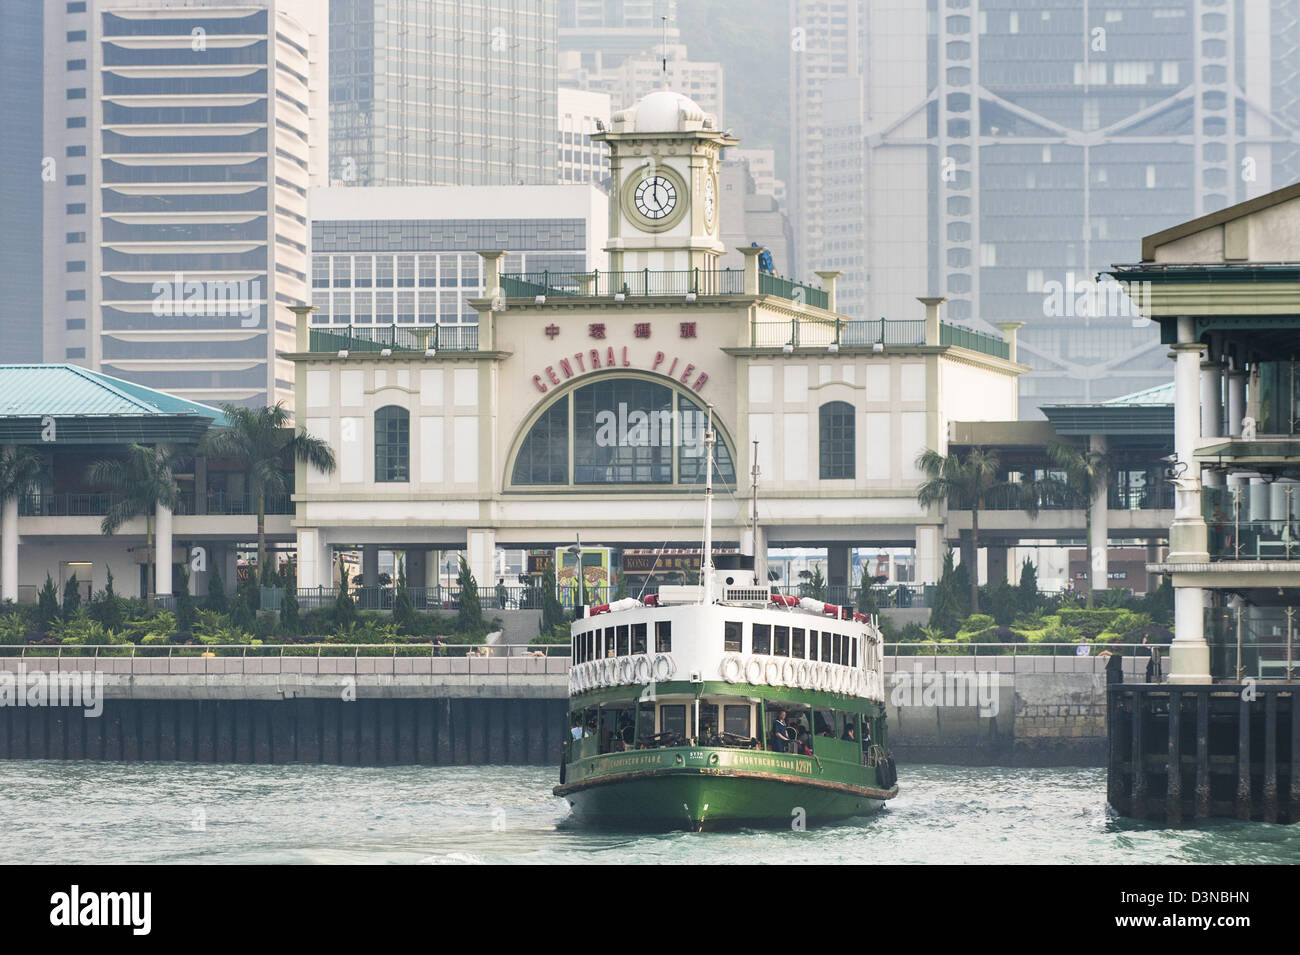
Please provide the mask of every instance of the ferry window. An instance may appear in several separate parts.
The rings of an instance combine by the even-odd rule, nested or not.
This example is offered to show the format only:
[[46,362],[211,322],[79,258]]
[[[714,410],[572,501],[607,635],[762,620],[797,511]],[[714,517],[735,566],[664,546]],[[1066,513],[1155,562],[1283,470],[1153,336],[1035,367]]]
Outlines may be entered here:
[[795,627],[792,631],[792,656],[799,659],[805,658],[805,630]]
[[595,631],[588,631],[586,634],[586,641],[585,654],[588,661],[594,658],[595,652]]
[[672,652],[671,621],[657,621],[655,627],[656,652],[660,653]]
[[632,639],[632,652],[635,654],[644,654],[647,650],[647,625],[643,623],[632,625],[631,629]]
[[663,705],[660,710],[660,733],[673,733],[684,737],[686,729],[686,704],[673,704],[671,705]]
[[699,703],[699,726],[702,739],[701,744],[708,745],[702,741],[718,733],[719,708],[717,704]]
[[604,630],[604,643],[603,656],[608,658],[615,656],[615,630],[612,626]]
[[850,665],[854,667],[858,665],[857,657],[858,641],[856,637],[849,637],[850,657]]
[[842,636],[834,633],[832,645],[832,662],[835,664],[840,664],[843,662],[842,651]]
[[724,652],[742,652],[743,624],[739,622],[731,621],[724,622]]
[[759,654],[769,654],[771,642],[771,625],[754,624],[752,628],[752,653]]
[[819,660],[819,646],[818,631],[812,629],[809,633],[809,658],[814,661]]
[[831,648],[832,634],[823,630],[821,637],[821,658],[822,662],[832,662]]
[[626,656],[629,652],[629,627],[625,625],[617,627],[617,656]]
[[835,711],[828,709],[815,709],[813,715],[814,735],[820,737],[834,737],[835,719]]
[[741,737],[751,737],[750,719],[751,715],[750,707],[746,705],[725,705],[724,710],[724,731],[728,734]]
[[839,637],[839,658],[838,662],[847,666],[849,660],[848,645],[848,639],[847,635],[840,634]]
[[789,636],[790,628],[785,626],[778,626],[774,628],[775,630],[775,647],[774,651],[775,655],[785,656],[789,656]]

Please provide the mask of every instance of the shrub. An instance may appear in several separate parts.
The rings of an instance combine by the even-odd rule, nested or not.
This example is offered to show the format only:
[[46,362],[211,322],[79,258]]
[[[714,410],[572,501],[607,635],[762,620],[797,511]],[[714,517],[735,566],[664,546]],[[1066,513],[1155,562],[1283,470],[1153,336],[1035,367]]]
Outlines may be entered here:
[[956,633],[965,614],[962,609],[961,589],[954,566],[954,554],[949,548],[945,555],[942,572],[936,590],[934,604],[930,617],[930,626],[944,635],[952,635]]
[[463,634],[480,634],[485,632],[485,625],[476,581],[465,559],[462,555],[459,560],[458,580],[459,592],[457,630]]
[[1109,628],[1120,616],[1128,614],[1127,610],[1098,608],[1090,609],[1066,607],[1058,611],[1057,615],[1062,625],[1071,627],[1089,638],[1093,638]]
[[1025,558],[1022,566],[1018,585],[1016,589],[1016,602],[1018,611],[1023,614],[1031,613],[1041,608],[1042,601],[1038,589],[1038,584],[1035,566],[1029,558]]
[[76,614],[81,605],[81,596],[75,572],[65,583],[62,600],[62,616],[66,620]]
[[399,574],[392,607],[392,620],[398,633],[410,635],[419,632],[419,625],[407,585],[404,569]]
[[175,611],[177,627],[184,630],[191,630],[196,619],[194,601],[190,591],[190,575],[187,567],[182,566],[175,602],[176,609]]
[[207,596],[204,609],[212,612],[223,613],[227,610],[227,601],[224,588],[224,584],[218,568],[214,565],[209,575],[209,583]]
[[1009,627],[1015,618],[1018,605],[1018,595],[1016,589],[1005,581],[1001,581],[991,587],[989,591],[988,607],[991,615],[999,627]]
[[46,581],[39,593],[38,598],[37,629],[43,633],[49,633],[53,624],[59,615],[59,605],[57,589],[48,572]]
[[347,570],[340,556],[340,585],[333,609],[332,622],[335,629],[340,631],[354,624],[357,619],[357,609],[350,592],[349,577]]
[[281,606],[279,627],[282,633],[289,637],[296,637],[300,635],[302,627],[299,604],[296,595],[296,587],[289,586],[286,590]]
[[89,615],[110,630],[121,630],[127,617],[128,601],[117,594],[114,588],[114,580],[111,569],[107,569],[105,589],[92,597],[89,606]]

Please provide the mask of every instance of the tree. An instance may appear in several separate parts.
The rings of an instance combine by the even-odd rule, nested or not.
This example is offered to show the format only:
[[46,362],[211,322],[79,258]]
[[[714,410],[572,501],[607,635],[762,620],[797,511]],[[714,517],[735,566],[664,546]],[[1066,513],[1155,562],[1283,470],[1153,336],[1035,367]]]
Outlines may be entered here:
[[340,584],[333,609],[334,626],[339,630],[344,630],[356,622],[357,616],[356,606],[350,592],[349,575],[341,552],[339,556],[340,572]]
[[[22,497],[39,477],[43,469],[42,458],[30,448],[19,446],[0,448],[0,506],[13,499]],[[9,528],[10,533],[17,533],[17,528]]]
[[[1092,503],[1096,495],[1105,494],[1113,464],[1109,455],[1101,451],[1088,450],[1066,442],[1056,441],[1048,446],[1048,455],[1055,469],[1061,472],[1061,476],[1050,476],[1040,483],[1045,498],[1068,507],[1082,509],[1085,519],[1085,559],[1087,567],[1086,607],[1094,607],[1094,591],[1098,586],[1098,581],[1094,580]],[[1102,541],[1098,546],[1105,548],[1108,542]],[[1100,585],[1103,589],[1107,583],[1101,580]]]
[[979,515],[993,496],[1009,498],[1018,510],[1023,510],[1032,517],[1037,517],[1037,499],[1030,486],[1002,478],[999,458],[995,452],[973,446],[964,457],[956,453],[945,456],[927,448],[917,459],[916,466],[927,475],[916,494],[918,503],[925,509],[945,501],[951,507],[969,508],[971,515],[971,533],[969,553],[963,548],[962,567],[968,566],[970,612],[979,612],[979,604],[977,564],[979,549]]
[[283,468],[286,458],[290,457],[299,464],[306,464],[331,474],[336,466],[333,451],[325,441],[311,436],[303,429],[293,429],[288,411],[278,401],[274,406],[252,409],[226,404],[221,407],[231,426],[209,430],[200,445],[200,454],[230,460],[241,465],[256,508],[257,526],[257,565],[260,571],[266,564],[265,508],[267,494],[283,495],[289,491]]
[[106,630],[121,631],[126,617],[125,600],[115,593],[114,579],[110,568],[106,568],[106,580],[105,589],[91,599],[88,612],[91,619],[103,625]]
[[176,597],[175,606],[176,628],[178,632],[189,632],[193,630],[196,618],[196,612],[193,598],[190,592],[190,574],[187,565],[182,565]]
[[874,590],[875,578],[870,575],[868,568],[864,566],[860,579],[856,600],[856,610],[860,613],[873,615],[878,613],[879,609]]
[[48,572],[45,583],[39,592],[38,597],[37,625],[40,632],[48,634],[53,622],[59,617],[59,597],[57,589]]
[[206,610],[223,613],[227,610],[227,603],[224,588],[224,584],[218,568],[214,565],[209,575],[208,592],[206,600]]
[[954,568],[953,552],[950,547],[945,554],[942,572],[936,588],[934,602],[930,617],[929,626],[940,633],[950,636],[956,633],[963,618],[961,607],[960,587]]
[[1017,592],[1017,608],[1022,613],[1029,613],[1037,609],[1041,605],[1035,566],[1027,556],[1022,565]]
[[400,567],[398,575],[397,584],[393,600],[392,611],[392,622],[398,634],[412,635],[418,632],[418,621],[407,585],[407,581],[404,567]]
[[558,626],[562,627],[567,625],[567,616],[556,592],[557,584],[554,564],[549,564],[543,572],[541,587],[541,601],[542,617],[540,625],[540,632],[544,634],[550,633]]
[[62,600],[62,616],[65,621],[70,620],[76,613],[80,607],[81,602],[80,591],[75,572],[73,573],[65,583]]
[[458,570],[459,606],[457,628],[460,633],[467,634],[481,631],[484,624],[477,583],[463,554],[459,559]]
[[[123,458],[104,458],[92,462],[87,469],[86,478],[89,483],[108,488],[119,495],[101,522],[101,533],[112,536],[125,522],[142,515],[146,523],[146,549],[149,561],[147,605],[152,608],[156,585],[156,561],[154,551],[153,518],[158,505],[174,510],[179,496],[173,472],[182,459],[162,447],[148,447],[135,443],[128,445]],[[164,557],[170,561],[170,553]]]
[[814,564],[813,569],[808,579],[808,592],[810,597],[817,600],[826,600],[826,582],[821,570],[820,564]]

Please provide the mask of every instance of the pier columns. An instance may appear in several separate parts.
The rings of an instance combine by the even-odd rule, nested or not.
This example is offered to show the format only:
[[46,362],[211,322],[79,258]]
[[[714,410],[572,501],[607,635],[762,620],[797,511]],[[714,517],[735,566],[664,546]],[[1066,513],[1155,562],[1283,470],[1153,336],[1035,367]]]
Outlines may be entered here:
[[472,528],[467,531],[466,540],[466,559],[481,593],[485,588],[489,589],[496,584],[495,537],[495,530],[491,528]]
[[919,586],[937,584],[942,564],[942,556],[940,544],[940,528],[935,525],[917,525],[915,530],[916,572],[915,582]]
[[994,543],[987,546],[986,553],[987,585],[993,586],[1008,581],[1009,547],[1004,543]]
[[[1090,550],[1088,563],[1091,586],[1093,592],[1108,589],[1108,538],[1109,534],[1108,515],[1108,482],[1098,482],[1099,486],[1093,488],[1090,510],[1092,538],[1089,542]],[[1095,454],[1104,454],[1108,447],[1105,435],[1091,435],[1090,440],[1090,451]]]
[[172,577],[173,517],[172,510],[159,502],[155,508],[155,549],[153,557],[155,564],[155,594],[164,596],[171,595],[173,591]]
[[377,587],[379,583],[379,547],[375,544],[368,544],[361,546],[362,558],[361,567],[362,575],[361,586],[366,587]]
[[18,496],[14,495],[3,502],[3,507],[0,513],[0,601],[18,601]]
[[299,528],[297,532],[297,587],[304,588],[329,587],[333,585],[332,549],[326,541],[324,532],[316,528]]
[[[1208,563],[1208,534],[1201,508],[1201,467],[1193,456],[1201,431],[1201,356],[1204,346],[1196,340],[1193,319],[1179,316],[1175,360],[1175,446],[1177,465],[1175,516],[1170,533],[1169,563]],[[1175,587],[1175,637],[1170,650],[1170,683],[1205,684],[1211,682],[1209,649],[1204,637],[1204,595],[1200,587]]]

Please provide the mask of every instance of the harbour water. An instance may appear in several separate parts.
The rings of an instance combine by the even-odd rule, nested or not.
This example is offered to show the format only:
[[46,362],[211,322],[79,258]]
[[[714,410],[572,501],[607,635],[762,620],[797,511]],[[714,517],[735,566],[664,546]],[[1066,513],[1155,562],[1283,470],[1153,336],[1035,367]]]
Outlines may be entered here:
[[1032,769],[900,766],[901,795],[876,817],[817,830],[653,835],[594,833],[565,828],[566,804],[551,795],[555,770],[534,766],[392,767],[0,761],[0,863],[385,863],[398,864],[519,863],[953,863],[1300,863],[1300,827],[1218,820],[1193,827],[1165,828],[1116,819],[1105,807],[1103,769]]

